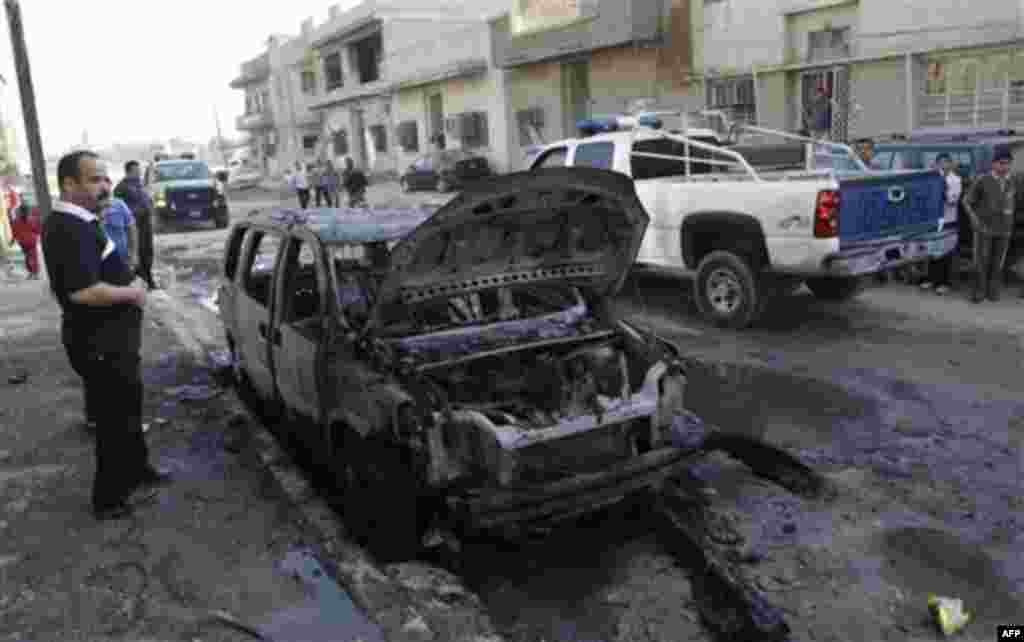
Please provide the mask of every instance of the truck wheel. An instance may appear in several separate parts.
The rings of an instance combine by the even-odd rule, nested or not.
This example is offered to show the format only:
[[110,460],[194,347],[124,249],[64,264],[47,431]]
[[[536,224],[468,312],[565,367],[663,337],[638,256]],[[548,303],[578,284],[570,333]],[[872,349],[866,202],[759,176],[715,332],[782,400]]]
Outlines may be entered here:
[[764,309],[764,294],[761,290],[758,278],[748,262],[743,258],[727,251],[715,251],[710,253],[701,260],[697,272],[694,290],[695,301],[699,311],[706,319],[718,326],[738,329],[746,327],[755,321]]
[[807,279],[806,284],[815,296],[820,299],[830,301],[846,301],[858,295],[862,289],[862,279],[855,277],[818,277]]

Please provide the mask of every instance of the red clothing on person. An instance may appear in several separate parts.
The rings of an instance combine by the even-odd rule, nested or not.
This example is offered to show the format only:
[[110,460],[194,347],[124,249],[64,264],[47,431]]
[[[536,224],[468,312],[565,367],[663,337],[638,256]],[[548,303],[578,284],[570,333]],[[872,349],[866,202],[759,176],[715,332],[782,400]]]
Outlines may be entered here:
[[26,267],[30,274],[35,275],[39,273],[38,241],[41,235],[41,225],[38,215],[38,207],[27,217],[16,217],[11,224],[13,238],[21,245],[26,261]]

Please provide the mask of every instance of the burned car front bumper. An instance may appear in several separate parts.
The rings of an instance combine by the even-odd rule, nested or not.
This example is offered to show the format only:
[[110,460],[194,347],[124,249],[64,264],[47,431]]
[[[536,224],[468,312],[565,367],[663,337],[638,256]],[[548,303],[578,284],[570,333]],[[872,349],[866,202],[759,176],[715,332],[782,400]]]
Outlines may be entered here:
[[639,491],[659,488],[668,479],[680,473],[693,462],[694,451],[665,446],[634,457],[599,473],[581,474],[543,485],[515,488],[493,488],[475,489],[464,494],[449,496],[447,502],[451,514],[462,527],[475,531],[515,530],[556,523],[612,505]]

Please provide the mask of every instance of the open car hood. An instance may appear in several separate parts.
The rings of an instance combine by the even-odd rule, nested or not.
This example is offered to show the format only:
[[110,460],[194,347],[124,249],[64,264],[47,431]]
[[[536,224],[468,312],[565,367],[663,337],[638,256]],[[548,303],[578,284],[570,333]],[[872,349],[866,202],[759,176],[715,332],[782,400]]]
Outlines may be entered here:
[[550,168],[499,176],[475,182],[411,232],[392,249],[390,273],[379,290],[373,317],[379,319],[382,306],[414,303],[440,297],[449,297],[505,285],[559,281],[585,286],[600,295],[612,296],[620,289],[637,254],[649,220],[635,192],[631,178],[624,175],[592,168]]

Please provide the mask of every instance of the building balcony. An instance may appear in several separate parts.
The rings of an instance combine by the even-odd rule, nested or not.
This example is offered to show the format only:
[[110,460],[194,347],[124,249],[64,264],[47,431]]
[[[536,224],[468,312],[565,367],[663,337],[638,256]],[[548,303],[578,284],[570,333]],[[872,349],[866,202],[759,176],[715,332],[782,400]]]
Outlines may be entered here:
[[596,0],[590,3],[559,3],[560,11],[513,12],[492,22],[494,29],[494,59],[497,66],[505,68],[568,56],[589,51],[628,44],[658,42],[663,38],[661,20],[661,3],[648,0]]
[[311,110],[320,110],[332,106],[355,100],[389,94],[392,88],[392,82],[383,79],[366,83],[348,84],[328,92],[311,101],[309,106]]
[[271,71],[269,56],[265,54],[257,58],[249,61],[241,65],[241,71],[239,76],[230,82],[230,86],[235,89],[240,89],[252,84],[265,81],[269,79]]
[[236,129],[240,131],[251,131],[269,129],[274,126],[274,122],[272,114],[268,112],[259,112],[257,113],[243,114],[236,119]]
[[301,110],[297,113],[295,123],[297,127],[310,128],[314,127],[319,128],[323,123],[323,111],[317,111]]

